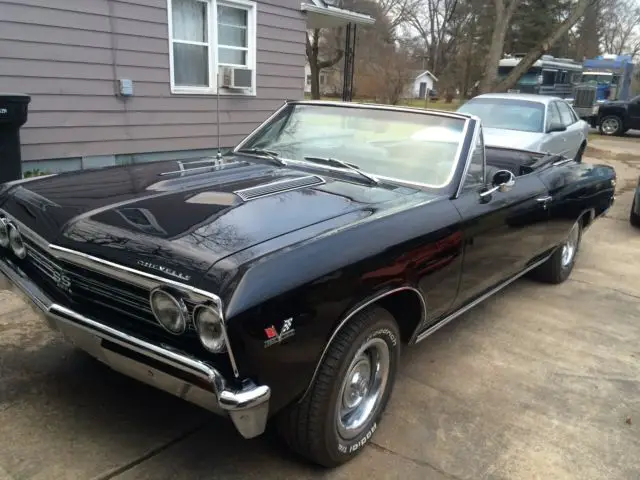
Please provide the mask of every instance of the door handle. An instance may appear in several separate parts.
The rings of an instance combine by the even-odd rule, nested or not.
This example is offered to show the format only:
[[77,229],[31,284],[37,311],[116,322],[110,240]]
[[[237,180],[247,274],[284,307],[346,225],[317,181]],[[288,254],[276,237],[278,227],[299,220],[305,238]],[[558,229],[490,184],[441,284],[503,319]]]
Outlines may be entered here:
[[552,198],[552,196],[547,196],[543,197],[540,197],[536,199],[537,202],[542,204],[543,205],[543,209],[546,210],[548,205],[548,203]]

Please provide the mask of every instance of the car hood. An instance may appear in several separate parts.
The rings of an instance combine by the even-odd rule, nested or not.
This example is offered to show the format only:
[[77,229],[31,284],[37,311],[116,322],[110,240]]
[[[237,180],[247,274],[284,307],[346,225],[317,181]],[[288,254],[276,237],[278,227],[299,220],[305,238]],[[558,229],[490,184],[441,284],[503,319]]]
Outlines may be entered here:
[[208,168],[180,174],[180,163],[172,161],[77,172],[52,176],[16,185],[0,197],[0,206],[50,243],[150,273],[167,272],[193,285],[216,262],[227,256],[282,235],[333,219],[331,228],[336,228],[336,218],[345,218],[343,224],[353,220],[348,213],[393,201],[418,192],[412,189],[388,186],[372,186],[351,181],[348,176],[326,176],[322,170],[311,172],[255,163],[242,158],[229,158],[224,168]]
[[484,141],[487,146],[536,150],[543,135],[543,133],[493,128],[483,128]]

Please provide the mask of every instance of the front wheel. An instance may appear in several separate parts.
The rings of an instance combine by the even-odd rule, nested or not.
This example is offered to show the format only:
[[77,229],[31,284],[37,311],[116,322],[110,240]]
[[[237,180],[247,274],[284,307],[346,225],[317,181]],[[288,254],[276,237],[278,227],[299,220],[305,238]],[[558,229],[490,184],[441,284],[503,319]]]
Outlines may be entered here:
[[379,423],[394,386],[400,351],[400,334],[396,321],[388,311],[380,307],[372,307],[358,313],[340,330],[327,351],[309,391],[302,401],[291,405],[279,415],[279,432],[290,448],[308,459],[325,467],[334,467],[344,463],[357,455],[372,437]]
[[573,225],[566,239],[544,263],[532,271],[532,277],[538,280],[546,283],[557,284],[564,282],[570,275],[573,269],[580,244],[582,236],[582,225],[579,218]]
[[624,128],[623,121],[619,116],[615,115],[609,115],[602,118],[600,122],[599,130],[602,135],[615,136],[622,135]]

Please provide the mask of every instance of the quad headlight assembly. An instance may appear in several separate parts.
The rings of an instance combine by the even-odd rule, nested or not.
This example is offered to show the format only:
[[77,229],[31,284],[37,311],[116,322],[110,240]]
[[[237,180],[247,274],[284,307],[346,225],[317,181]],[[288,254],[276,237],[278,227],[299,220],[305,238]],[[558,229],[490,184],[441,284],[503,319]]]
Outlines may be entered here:
[[225,350],[226,342],[226,333],[224,324],[219,312],[215,306],[203,304],[195,307],[193,315],[195,327],[203,347],[213,353],[220,353]]
[[188,311],[184,302],[181,298],[174,295],[168,291],[161,288],[157,288],[152,291],[150,295],[150,303],[152,311],[157,321],[164,329],[173,334],[179,335],[185,332],[187,325]]
[[9,235],[9,220],[5,217],[0,217],[0,246],[4,248],[8,248],[10,244]]
[[[150,306],[156,320],[167,331],[175,335],[181,335],[187,330],[190,316],[187,306],[179,293],[164,287],[158,287],[150,293]],[[205,349],[213,353],[222,353],[226,351],[226,344],[227,340],[226,331],[218,306],[208,303],[200,303],[195,306],[192,313],[193,323],[200,342]]]
[[0,216],[0,247],[9,248],[14,254],[14,255],[20,259],[24,259],[27,255],[27,249],[21,234],[17,226],[4,216]]

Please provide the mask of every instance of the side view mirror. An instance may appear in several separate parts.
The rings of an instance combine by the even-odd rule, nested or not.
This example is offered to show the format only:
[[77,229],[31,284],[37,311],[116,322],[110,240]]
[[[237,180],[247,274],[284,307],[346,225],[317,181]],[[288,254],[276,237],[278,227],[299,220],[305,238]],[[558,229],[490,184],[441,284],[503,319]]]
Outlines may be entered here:
[[562,124],[558,123],[551,123],[547,131],[549,133],[566,131],[566,126]]
[[481,199],[485,199],[494,193],[498,191],[503,192],[507,192],[511,190],[515,184],[515,175],[511,171],[505,170],[499,170],[493,175],[492,182],[492,186],[486,190],[480,193]]

